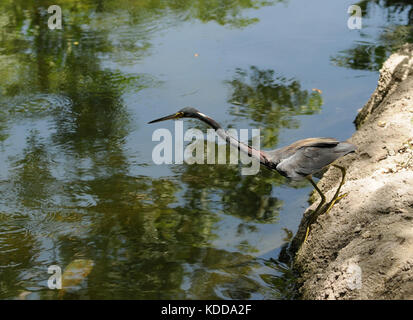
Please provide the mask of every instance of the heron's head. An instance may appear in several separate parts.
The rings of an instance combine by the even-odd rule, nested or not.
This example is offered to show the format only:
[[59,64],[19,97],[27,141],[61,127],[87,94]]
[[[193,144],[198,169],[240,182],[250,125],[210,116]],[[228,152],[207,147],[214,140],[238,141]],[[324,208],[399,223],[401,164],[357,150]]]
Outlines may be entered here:
[[173,114],[157,119],[148,122],[149,124],[162,121],[175,119],[186,118],[201,118],[199,117],[203,115],[198,110],[192,107],[186,107]]

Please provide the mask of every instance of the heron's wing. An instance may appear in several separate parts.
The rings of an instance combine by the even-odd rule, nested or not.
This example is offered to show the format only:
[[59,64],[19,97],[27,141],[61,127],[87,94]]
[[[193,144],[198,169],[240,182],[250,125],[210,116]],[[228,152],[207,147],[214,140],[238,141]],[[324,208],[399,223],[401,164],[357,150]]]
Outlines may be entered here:
[[308,175],[316,173],[339,158],[355,150],[355,146],[349,143],[343,142],[335,144],[320,144],[313,146],[305,146],[300,148],[291,156],[283,160],[277,165],[276,169],[291,179],[301,179]]
[[333,138],[309,138],[305,139],[299,140],[287,147],[285,148],[295,150],[300,148],[307,147],[331,147],[339,144],[340,142],[337,140]]
[[279,163],[294,155],[297,151],[305,147],[333,147],[340,143],[340,142],[333,138],[308,138],[306,139],[298,140],[290,145],[277,149],[263,152],[267,157],[269,159],[273,162],[278,164]]

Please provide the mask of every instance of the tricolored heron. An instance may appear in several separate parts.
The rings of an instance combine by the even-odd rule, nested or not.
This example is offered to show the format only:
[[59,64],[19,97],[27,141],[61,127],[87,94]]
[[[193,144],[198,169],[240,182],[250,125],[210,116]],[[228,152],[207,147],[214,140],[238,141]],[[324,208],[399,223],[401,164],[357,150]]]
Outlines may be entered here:
[[[324,195],[313,180],[312,175],[318,172],[339,158],[344,156],[356,150],[356,146],[347,142],[340,142],[333,138],[309,138],[297,141],[288,146],[269,151],[258,150],[237,140],[231,136],[213,119],[194,108],[190,107],[186,107],[171,115],[148,122],[153,123],[172,119],[193,118],[201,120],[216,130],[217,134],[229,144],[248,154],[259,161],[261,164],[271,170],[275,170],[284,176],[292,180],[301,180],[307,178],[321,197],[321,201],[307,223],[307,229],[304,243],[308,236],[311,225],[321,212],[319,213],[326,200]],[[340,197],[339,193],[344,181],[346,172],[345,168],[337,165],[333,165],[341,170],[342,174],[342,179],[334,195],[325,212],[327,213]]]

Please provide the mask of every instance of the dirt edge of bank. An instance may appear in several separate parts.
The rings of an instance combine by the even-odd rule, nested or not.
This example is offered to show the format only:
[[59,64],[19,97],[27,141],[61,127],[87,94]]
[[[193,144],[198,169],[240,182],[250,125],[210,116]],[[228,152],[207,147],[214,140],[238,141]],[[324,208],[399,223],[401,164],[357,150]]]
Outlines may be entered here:
[[[297,250],[306,230],[306,217],[317,205],[320,200],[318,194],[313,193],[311,198],[315,201],[306,211],[296,236],[293,240],[291,247],[295,255],[293,267],[299,274],[298,284],[300,297],[304,299],[413,299],[413,46],[405,45],[400,51],[390,56],[381,69],[378,85],[368,102],[359,112],[355,121],[357,130],[349,140],[358,147],[357,152],[341,159],[336,163],[347,168],[346,181],[342,188],[342,193],[349,193],[336,204],[328,214],[320,215],[313,225],[307,242]],[[331,199],[341,179],[341,174],[338,168],[330,167],[318,184],[319,188],[327,195],[327,202]]]

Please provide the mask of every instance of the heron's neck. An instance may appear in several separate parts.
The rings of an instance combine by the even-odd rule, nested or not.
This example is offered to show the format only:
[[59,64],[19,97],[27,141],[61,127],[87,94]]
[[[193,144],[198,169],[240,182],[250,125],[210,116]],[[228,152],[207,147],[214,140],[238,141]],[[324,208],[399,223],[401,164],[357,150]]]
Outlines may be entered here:
[[223,129],[221,125],[211,118],[203,114],[202,114],[197,118],[207,124],[213,128],[214,128],[218,136],[219,136],[226,141],[226,143],[234,147],[247,154],[253,158],[257,160],[262,164],[267,166],[269,165],[269,161],[266,156],[265,153],[250,146],[236,139],[230,135]]

